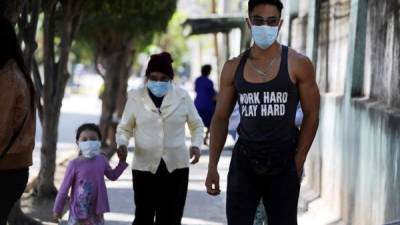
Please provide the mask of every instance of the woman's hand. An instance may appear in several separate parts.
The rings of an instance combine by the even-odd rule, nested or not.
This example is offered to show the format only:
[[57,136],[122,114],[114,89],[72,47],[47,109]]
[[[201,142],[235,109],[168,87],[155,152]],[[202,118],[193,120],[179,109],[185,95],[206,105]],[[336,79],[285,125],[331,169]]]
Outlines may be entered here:
[[193,145],[190,149],[190,159],[192,159],[191,164],[195,164],[199,162],[200,156],[200,149],[198,147],[194,146]]
[[127,154],[127,147],[125,145],[121,145],[121,147],[120,145],[117,151],[117,154],[120,161],[125,162],[126,162]]

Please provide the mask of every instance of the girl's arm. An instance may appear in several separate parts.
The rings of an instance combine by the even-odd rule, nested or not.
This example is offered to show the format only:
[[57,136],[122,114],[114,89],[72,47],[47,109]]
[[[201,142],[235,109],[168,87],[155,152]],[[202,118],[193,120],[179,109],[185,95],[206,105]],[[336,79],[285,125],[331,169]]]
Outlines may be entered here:
[[66,171],[65,176],[56,198],[53,210],[54,214],[61,215],[62,212],[67,198],[68,196],[68,192],[73,183],[75,176],[75,170],[74,161],[71,161],[68,166]]
[[104,156],[104,158],[106,165],[105,173],[104,173],[107,178],[113,181],[117,180],[123,172],[128,166],[128,164],[124,161],[120,160],[116,168],[112,169],[107,161],[107,160]]

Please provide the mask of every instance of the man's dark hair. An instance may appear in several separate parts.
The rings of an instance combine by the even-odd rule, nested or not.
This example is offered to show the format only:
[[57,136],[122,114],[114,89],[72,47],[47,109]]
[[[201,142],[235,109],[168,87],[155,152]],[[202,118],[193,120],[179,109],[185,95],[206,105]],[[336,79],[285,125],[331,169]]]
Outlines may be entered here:
[[102,137],[101,132],[99,126],[93,123],[85,123],[78,127],[76,134],[76,141],[78,141],[80,136],[82,132],[87,130],[91,131],[96,132],[100,141],[102,140]]
[[272,5],[276,6],[281,15],[282,12],[283,6],[283,5],[281,1],[279,0],[249,0],[248,3],[248,10],[249,14],[253,11],[256,6],[266,4]]
[[207,75],[207,77],[210,73],[212,69],[211,65],[207,64],[207,65],[202,66],[201,70],[201,74],[203,75]]

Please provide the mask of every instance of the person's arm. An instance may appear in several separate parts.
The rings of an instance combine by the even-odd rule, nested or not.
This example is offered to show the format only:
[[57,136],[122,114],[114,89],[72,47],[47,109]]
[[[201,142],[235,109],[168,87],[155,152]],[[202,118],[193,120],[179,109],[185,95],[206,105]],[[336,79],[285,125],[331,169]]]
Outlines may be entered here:
[[[117,166],[113,169],[111,167],[109,164],[109,163],[105,157],[104,158],[104,163],[106,164],[106,168],[104,173],[106,177],[110,180],[114,181],[118,179],[126,168],[128,167],[128,165],[125,160],[121,159],[120,160]],[[120,158],[120,153],[118,155]],[[125,158],[126,160],[126,155]]]
[[234,87],[234,83],[235,71],[238,63],[234,60],[232,60],[227,62],[224,66],[221,74],[220,89],[217,102],[216,109],[213,116],[210,129],[210,154],[207,179],[206,182],[207,192],[212,195],[217,195],[220,193],[219,186],[219,177],[217,168],[219,159],[225,143],[227,137],[229,120],[231,114],[235,105],[236,99],[236,92]]
[[186,98],[186,104],[188,108],[188,112],[187,121],[191,136],[190,158],[193,159],[190,164],[195,164],[199,161],[200,157],[200,147],[202,143],[204,130],[204,126],[202,121],[196,109],[194,104],[189,95],[187,95]]
[[127,152],[127,147],[129,143],[129,140],[133,135],[136,124],[136,122],[134,114],[134,109],[135,105],[133,100],[128,98],[127,102],[125,106],[121,121],[120,122],[117,128],[116,137],[116,141],[119,151]]
[[296,160],[297,171],[299,176],[301,175],[306,158],[315,137],[317,131],[319,120],[320,96],[319,90],[316,82],[315,75],[315,71],[311,61],[305,56],[299,55],[295,61],[294,67],[293,67],[295,74],[298,89],[300,97],[301,106],[303,111],[303,121],[300,130],[297,147]]
[[13,81],[10,77],[10,75],[3,72],[7,69],[2,69],[4,70],[0,70],[0,100],[1,104],[0,123],[0,156],[5,148],[9,143],[13,134],[12,130],[14,130],[13,126],[15,114],[16,90],[17,89],[13,87],[14,85]]
[[57,196],[54,205],[53,211],[54,215],[56,218],[60,218],[66,201],[67,199],[69,190],[75,178],[75,170],[74,161],[71,161],[69,164],[65,173],[65,176],[61,186],[57,194]]

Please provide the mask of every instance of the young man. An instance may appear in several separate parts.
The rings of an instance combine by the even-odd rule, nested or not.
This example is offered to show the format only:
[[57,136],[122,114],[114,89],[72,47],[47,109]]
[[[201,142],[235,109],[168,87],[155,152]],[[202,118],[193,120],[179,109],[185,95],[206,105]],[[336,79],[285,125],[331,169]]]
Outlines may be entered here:
[[[278,43],[276,39],[283,22],[281,18],[282,4],[279,0],[249,0],[249,17],[247,21],[255,43],[250,49],[238,57],[227,62],[224,66],[221,77],[220,88],[216,110],[211,125],[210,160],[206,182],[207,192],[211,195],[218,195],[220,191],[217,164],[226,139],[229,117],[237,100],[241,117],[238,130],[239,139],[233,152],[228,176],[227,199],[227,211],[228,225],[252,225],[257,205],[262,197],[267,212],[269,225],[297,225],[297,207],[300,185],[300,178],[305,160],[316,133],[318,125],[320,97],[318,88],[315,79],[314,67],[308,58],[285,46]],[[295,116],[297,105],[300,100],[302,106],[304,117],[300,132],[295,125]]]

